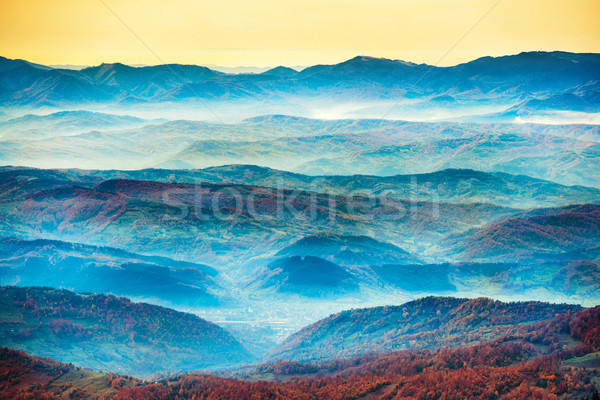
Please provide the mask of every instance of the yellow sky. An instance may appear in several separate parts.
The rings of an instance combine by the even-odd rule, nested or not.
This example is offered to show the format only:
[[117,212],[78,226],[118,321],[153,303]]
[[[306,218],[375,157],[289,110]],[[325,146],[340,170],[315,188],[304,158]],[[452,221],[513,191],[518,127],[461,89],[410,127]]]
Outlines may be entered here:
[[[454,46],[453,50],[441,61],[440,65],[451,65],[486,55],[501,55],[533,50],[562,50],[578,52],[600,52],[600,0],[500,0],[373,0],[108,0],[0,0],[0,55],[11,58],[21,58],[45,64],[76,64],[89,65],[118,61],[131,64],[158,64],[164,62],[199,64],[271,66],[276,65],[304,65],[339,62],[359,54],[435,64]],[[471,33],[458,42],[471,29]]]

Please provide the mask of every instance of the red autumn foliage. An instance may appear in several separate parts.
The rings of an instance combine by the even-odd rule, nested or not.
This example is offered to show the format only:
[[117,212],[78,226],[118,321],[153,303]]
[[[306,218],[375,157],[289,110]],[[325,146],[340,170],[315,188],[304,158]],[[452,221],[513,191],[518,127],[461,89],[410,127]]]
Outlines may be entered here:
[[[563,360],[599,350],[600,307],[573,314],[559,315],[554,320],[530,325],[517,334],[461,349],[422,350],[409,350],[383,354],[374,354],[320,364],[307,364],[281,361],[260,366],[253,372],[289,375],[301,375],[282,382],[268,381],[253,382],[206,375],[184,375],[154,383],[127,385],[128,378],[112,374],[106,375],[107,393],[95,393],[101,400],[132,400],[145,399],[168,400],[345,400],[366,398],[383,400],[492,399],[518,400],[523,399],[553,400],[564,397],[574,398],[589,396],[594,392],[593,378],[597,377],[597,371],[563,364]],[[60,398],[42,384],[31,385],[26,391],[17,389],[16,383],[25,375],[41,371],[48,376],[56,376],[75,367],[44,359],[38,359],[13,350],[0,349],[0,398],[23,399],[51,399]],[[569,349],[559,345],[559,338],[569,337],[581,343]],[[540,355],[539,347],[543,347],[551,354]]]

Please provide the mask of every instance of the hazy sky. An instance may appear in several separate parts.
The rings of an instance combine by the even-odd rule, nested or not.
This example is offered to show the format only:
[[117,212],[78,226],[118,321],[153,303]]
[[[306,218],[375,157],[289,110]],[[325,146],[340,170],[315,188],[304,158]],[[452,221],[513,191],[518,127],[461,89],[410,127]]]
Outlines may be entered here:
[[451,65],[486,55],[501,55],[533,50],[562,50],[578,52],[600,52],[600,0],[395,0],[145,0],[0,0],[0,55],[11,58],[21,58],[45,64],[80,64],[87,65],[118,61],[131,64],[158,64],[162,62],[202,64],[270,66],[277,65],[303,65],[338,62],[360,54],[436,64],[452,49],[439,65]]

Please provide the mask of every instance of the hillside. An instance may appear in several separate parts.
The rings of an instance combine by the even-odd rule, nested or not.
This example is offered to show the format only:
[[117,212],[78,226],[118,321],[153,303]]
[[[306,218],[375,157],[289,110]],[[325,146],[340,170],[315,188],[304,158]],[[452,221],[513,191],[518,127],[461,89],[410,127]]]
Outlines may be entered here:
[[581,303],[587,306],[596,305],[600,300],[600,262],[586,257],[585,252],[575,254],[575,259],[546,258],[515,262],[470,262],[431,264],[388,264],[371,266],[370,269],[381,286],[381,290],[391,290],[398,289],[415,294],[455,295],[460,292],[478,296],[496,296],[500,298],[512,298],[507,296],[518,296],[525,299],[534,298]]
[[0,238],[0,285],[39,286],[61,287],[78,292],[108,293],[120,296],[127,296],[177,305],[216,306],[224,301],[223,288],[218,282],[217,271],[208,266],[160,257],[144,256],[113,248],[92,246],[47,240],[37,240],[29,241],[12,238]]
[[192,183],[209,182],[223,182],[268,187],[280,187],[288,189],[314,190],[341,195],[354,194],[377,196],[384,196],[417,201],[435,201],[455,203],[488,203],[519,208],[554,206],[598,202],[600,198],[600,190],[582,186],[568,186],[520,175],[497,172],[486,172],[471,170],[447,169],[430,173],[386,176],[352,175],[324,175],[316,176],[306,175],[250,165],[227,165],[197,170],[161,170],[157,169],[134,171],[98,171],[89,173],[105,179],[123,178],[145,180]]
[[147,120],[131,116],[100,113],[80,110],[78,111],[65,111],[44,115],[29,114],[18,118],[10,119],[6,121],[0,122],[0,140],[37,140],[60,136],[66,136],[75,135],[94,130],[109,130],[131,128],[140,128],[148,124],[161,122]]
[[394,245],[387,243],[380,242],[368,236],[362,236],[342,235],[323,232],[307,236],[280,250],[277,254],[278,257],[288,256],[286,257],[297,256],[303,257],[308,256],[323,258],[340,265],[361,265],[365,266],[389,263],[404,263],[416,260],[409,253]]
[[[569,186],[576,185],[598,187],[596,168],[600,138],[599,125],[570,124],[566,125],[440,123],[349,119],[332,121],[281,116],[269,116],[230,124],[189,121],[171,121],[167,123],[114,131],[94,131],[76,135],[34,140],[0,140],[0,157],[5,164],[43,168],[78,168],[112,170],[160,168],[172,169],[199,169],[234,164],[248,164],[305,174],[312,177],[274,172],[268,173],[249,167],[237,174],[224,168],[206,169],[199,178],[211,182],[225,181],[244,184],[316,191],[327,191],[342,194],[357,193],[417,200],[459,202],[489,202],[520,207],[561,205],[571,203],[594,202],[597,191]],[[124,178],[143,180],[169,180],[168,171],[141,172],[115,171],[99,172],[105,179]],[[194,177],[194,172],[172,172],[173,179],[178,176]]]
[[[458,136],[401,144],[374,146],[353,152],[335,155],[324,151],[317,157],[300,165],[294,165],[292,171],[300,173],[314,175],[341,174],[350,175],[358,174],[379,175],[416,174],[432,172],[445,169],[470,169],[488,172],[501,172],[517,175],[526,172],[529,177],[548,180],[565,185],[580,185],[600,187],[600,182],[593,172],[600,153],[600,145],[595,141],[578,140],[566,137],[549,136],[540,132],[528,134],[497,132],[492,131],[468,136]],[[176,156],[183,160],[189,160],[192,167],[194,157],[199,157],[203,152],[193,149],[189,149]],[[317,149],[321,150],[321,145],[317,142]],[[275,165],[262,162],[267,166]]]
[[[191,171],[175,170],[113,171],[47,170],[8,167],[0,169],[0,196],[1,236],[19,238],[0,255],[0,280],[3,284],[54,285],[78,291],[106,292],[170,306],[186,306],[201,298],[200,307],[229,303],[232,288],[245,291],[257,268],[263,268],[278,259],[295,256],[315,256],[342,267],[348,267],[361,283],[360,295],[373,291],[406,295],[403,291],[424,294],[451,294],[461,290],[464,296],[502,296],[518,294],[530,298],[591,303],[584,299],[596,299],[598,263],[592,253],[599,241],[594,229],[597,204],[517,210],[486,203],[441,203],[408,201],[391,197],[373,197],[353,196],[332,195],[335,180],[342,188],[354,178],[364,186],[384,189],[388,183],[410,181],[409,176],[381,177],[333,177],[321,192],[277,188],[278,176],[292,176],[294,184],[310,177],[257,167],[232,166]],[[447,176],[458,178],[456,189],[493,186],[498,179],[512,182],[501,191],[510,197],[510,191],[526,178],[457,170],[448,170],[416,177],[440,186]],[[573,193],[573,201],[584,192],[593,197],[593,188],[564,187],[556,193]],[[263,289],[277,294],[281,276]],[[263,187],[237,183],[255,180],[276,187]],[[57,273],[47,278],[37,272],[49,268]],[[274,272],[267,269],[259,274],[265,281]],[[220,273],[215,284],[214,271],[203,266],[210,265]],[[124,276],[126,282],[136,281],[137,285],[122,284]],[[42,237],[51,241],[34,242]],[[156,180],[136,180],[132,177]]]
[[136,386],[142,381],[122,375],[105,374],[63,363],[47,358],[34,357],[22,352],[2,347],[0,353],[0,400],[24,400],[28,399],[49,400],[77,399],[79,400],[96,399],[100,396],[115,395],[120,389]]
[[286,190],[231,184],[184,184],[120,179],[105,181],[91,188],[93,181],[73,185],[24,177],[10,181],[2,190],[10,200],[0,202],[0,215],[7,224],[0,225],[0,235],[33,239],[42,238],[125,249],[131,252],[156,255],[219,267],[276,252],[297,240],[316,232],[329,231],[348,236],[370,236],[381,242],[394,242],[403,247],[403,241],[408,240],[416,246],[431,247],[431,240],[438,240],[449,234],[464,231],[514,214],[517,210],[488,204],[455,204],[405,201],[400,199],[338,196],[315,192]]
[[[226,183],[322,192],[340,195],[358,195],[383,196],[416,201],[436,201],[454,203],[489,203],[517,208],[548,207],[573,204],[596,203],[600,200],[600,190],[582,186],[567,186],[525,176],[502,173],[488,173],[479,171],[448,169],[425,174],[382,176],[354,175],[311,176],[251,165],[239,165],[235,164],[196,170],[176,170],[150,169],[130,171],[116,170],[47,170],[7,167],[0,169],[1,184],[0,195],[5,198],[34,193],[38,190],[52,188],[62,185],[76,184],[91,187],[95,186],[104,180],[124,179],[173,183]],[[3,192],[2,187],[11,192]]]
[[321,258],[312,256],[290,256],[281,258],[258,270],[252,274],[253,278],[247,287],[253,291],[260,290],[273,291],[284,294],[294,294],[309,297],[324,297],[347,294],[358,290],[358,281],[356,277],[340,266]]
[[504,303],[483,298],[469,300],[439,297],[427,297],[398,306],[389,306],[351,310],[332,315],[295,333],[270,353],[268,360],[315,360],[344,358],[375,352],[386,352],[404,349],[430,349],[450,347],[462,347],[504,336],[508,336],[518,331],[519,325],[552,319],[556,314],[580,311],[582,307],[571,305],[557,305],[536,302]]
[[[600,311],[596,308],[572,314],[558,315],[551,320],[529,325],[517,334],[461,349],[427,350],[407,350],[383,354],[374,354],[319,364],[278,361],[249,367],[231,374],[235,379],[207,375],[189,374],[148,382],[136,381],[124,376],[95,374],[90,378],[87,372],[47,359],[36,358],[12,350],[0,349],[0,371],[2,377],[13,385],[8,391],[0,391],[0,397],[18,400],[36,398],[53,399],[70,397],[88,399],[100,395],[103,400],[171,399],[190,400],[201,398],[209,400],[251,400],[267,398],[277,400],[315,400],[369,399],[408,400],[443,398],[454,400],[499,398],[507,400],[536,399],[542,400],[598,398],[597,386],[598,372],[593,366],[599,350]],[[60,377],[46,385],[48,378]]]
[[1,321],[0,328],[3,346],[19,349],[37,356],[51,357],[58,360],[98,370],[111,371],[143,377],[162,371],[193,370],[242,363],[249,360],[249,355],[240,343],[220,327],[194,315],[143,303],[134,303],[125,298],[98,294],[78,294],[64,290],[39,287],[20,288],[7,286],[0,289]]
[[78,172],[72,172],[53,170],[48,170],[25,168],[0,167],[0,199],[5,200],[24,198],[42,190],[56,189],[60,187],[71,186],[75,185],[82,186],[90,186],[99,183],[100,179],[83,176],[79,176]]
[[[311,66],[299,72],[289,69],[260,74],[225,74],[200,66],[175,64],[141,67],[132,67],[120,63],[104,64],[78,71],[42,68],[20,60],[3,59],[0,77],[3,83],[0,93],[0,104],[6,106],[44,105],[63,106],[78,104],[137,104],[196,99],[219,101],[235,99],[265,103],[283,98],[332,99],[348,102],[378,99],[411,98],[427,99],[450,95],[455,100],[475,102],[491,95],[501,104],[511,103],[533,95],[542,97],[574,88],[599,79],[598,68],[600,63],[598,54],[583,54],[560,52],[531,52],[501,57],[485,57],[463,64],[443,68],[397,60],[360,56],[337,64]],[[420,79],[425,73],[428,79]]]
[[447,241],[463,251],[463,258],[471,260],[483,259],[504,260],[511,260],[529,256],[548,254],[558,255],[564,253],[596,246],[600,243],[600,205],[591,205],[570,206],[552,209],[540,209],[518,215],[484,227],[474,232],[468,232],[458,239],[452,238]]

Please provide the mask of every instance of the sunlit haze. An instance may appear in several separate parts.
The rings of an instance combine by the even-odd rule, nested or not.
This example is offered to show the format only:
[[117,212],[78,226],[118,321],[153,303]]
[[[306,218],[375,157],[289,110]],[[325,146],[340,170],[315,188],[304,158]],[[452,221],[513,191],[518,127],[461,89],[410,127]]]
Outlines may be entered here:
[[474,0],[447,1],[443,0],[409,1],[385,0],[321,0],[287,1],[259,0],[251,2],[240,0],[205,1],[181,0],[170,1],[112,0],[33,0],[26,2],[2,0],[0,16],[0,54],[5,57],[26,59],[37,63],[95,65],[104,62],[120,62],[132,64],[152,64],[171,63],[270,66],[282,64],[291,66],[338,62],[360,54],[442,65],[451,65],[488,55],[502,55],[535,50],[553,51],[600,52],[600,28],[597,19],[600,14],[600,2],[593,0],[478,1]]

